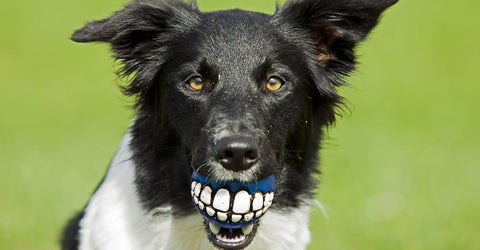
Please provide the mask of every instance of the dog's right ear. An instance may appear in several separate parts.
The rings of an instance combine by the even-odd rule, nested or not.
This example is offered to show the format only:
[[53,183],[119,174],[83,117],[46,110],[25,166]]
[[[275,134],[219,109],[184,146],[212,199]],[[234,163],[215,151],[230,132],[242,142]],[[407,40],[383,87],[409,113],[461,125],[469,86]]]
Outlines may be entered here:
[[121,10],[106,19],[89,22],[82,28],[75,31],[71,38],[74,41],[82,43],[87,42],[107,42],[112,45],[112,49],[122,57],[135,52],[141,52],[137,50],[148,43],[151,43],[163,33],[168,33],[170,27],[174,26],[178,29],[182,25],[186,26],[197,21],[198,10],[195,4],[187,4],[180,0],[163,0],[158,1],[148,0],[135,0]]
[[83,43],[86,42],[105,42],[110,43],[112,50],[115,54],[115,58],[123,62],[124,66],[122,72],[125,76],[136,72],[136,77],[129,86],[125,88],[127,94],[132,95],[138,94],[146,90],[151,82],[151,78],[155,76],[154,71],[159,69],[163,61],[167,60],[167,52],[163,49],[173,36],[187,31],[197,23],[199,19],[199,11],[194,3],[188,4],[180,0],[135,0],[121,10],[115,13],[111,16],[105,19],[87,23],[84,27],[75,31],[71,38],[74,41]]

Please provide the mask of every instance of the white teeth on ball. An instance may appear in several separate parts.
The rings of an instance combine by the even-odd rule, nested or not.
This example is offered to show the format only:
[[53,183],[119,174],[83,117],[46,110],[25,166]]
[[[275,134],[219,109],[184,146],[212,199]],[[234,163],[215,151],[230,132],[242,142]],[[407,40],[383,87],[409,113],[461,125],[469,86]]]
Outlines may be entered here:
[[250,234],[253,230],[253,224],[251,224],[249,225],[241,228],[241,229],[244,235],[246,235]]
[[240,221],[242,219],[242,215],[232,214],[231,217],[231,222],[235,223]]
[[201,189],[201,183],[197,183],[197,185],[196,185],[194,190],[195,196],[196,196],[198,197],[200,193]]
[[219,233],[221,228],[213,223],[209,223],[209,227],[211,231],[213,234],[217,234]]
[[249,212],[251,213],[247,213],[244,217],[244,221],[247,222],[251,220],[253,218],[254,214],[253,212]]
[[273,197],[273,193],[271,192],[267,192],[265,196],[264,207],[270,207],[272,203]]
[[243,241],[247,238],[246,237],[245,235],[240,235],[233,238],[229,238],[223,235],[217,234],[216,237],[218,240],[229,243],[233,244],[242,242]]
[[265,207],[262,211],[264,212],[262,213],[266,213],[266,211],[267,211],[269,207]]
[[260,210],[263,206],[263,195],[261,193],[257,192],[256,192],[254,196],[254,198],[253,202],[252,207],[254,211]]
[[226,212],[229,208],[230,206],[230,194],[228,190],[224,189],[219,189],[216,194],[213,201],[213,207],[218,210]]
[[212,191],[210,187],[208,186],[206,186],[202,191],[200,197],[201,201],[205,203],[206,205],[210,205],[211,203],[211,195]]
[[212,195],[213,191],[210,185],[201,186],[203,185],[197,181],[192,181],[191,186],[191,193],[194,202],[199,210],[206,212],[207,216],[216,217],[219,221],[226,222],[236,223],[241,221],[248,222],[254,218],[258,218],[265,214],[272,204],[274,193],[270,192],[263,193],[258,191],[252,196],[247,190],[241,190],[236,193],[231,192],[224,188],[219,189],[213,197]]
[[250,194],[246,191],[245,191],[241,190],[243,191],[238,192],[235,196],[233,204],[233,213],[244,214],[250,211],[250,202],[251,198]]
[[227,214],[228,213],[218,212],[217,213],[217,219],[221,221],[226,221],[228,217]]
[[207,208],[206,206],[206,211],[209,216],[213,216],[215,213],[215,211],[212,207],[208,206]]

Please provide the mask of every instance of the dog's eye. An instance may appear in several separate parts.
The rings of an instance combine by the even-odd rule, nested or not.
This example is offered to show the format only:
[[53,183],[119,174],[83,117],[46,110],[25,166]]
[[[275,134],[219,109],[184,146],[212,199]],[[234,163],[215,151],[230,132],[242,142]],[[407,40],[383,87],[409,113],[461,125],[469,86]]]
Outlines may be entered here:
[[266,85],[266,88],[271,91],[273,92],[277,91],[283,86],[283,82],[280,78],[276,77],[270,77]]
[[197,76],[189,79],[188,82],[189,86],[194,90],[199,91],[203,89],[205,85],[202,78]]

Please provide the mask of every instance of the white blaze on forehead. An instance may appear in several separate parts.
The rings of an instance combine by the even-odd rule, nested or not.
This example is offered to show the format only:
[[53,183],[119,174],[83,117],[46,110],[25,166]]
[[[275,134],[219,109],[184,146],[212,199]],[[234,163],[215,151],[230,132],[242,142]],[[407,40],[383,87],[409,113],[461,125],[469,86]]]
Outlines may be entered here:
[[230,194],[228,190],[224,189],[219,189],[216,194],[213,203],[213,207],[221,211],[225,211],[224,212],[228,211],[230,204]]
[[206,186],[201,193],[200,198],[205,204],[210,205],[211,203],[211,195],[212,191],[210,187],[208,186]]
[[242,190],[235,195],[233,206],[233,212],[241,214],[245,214],[245,213],[249,212],[250,206],[250,201],[251,197],[249,193],[243,190]]
[[260,210],[263,206],[263,195],[260,193],[259,192],[255,193],[255,194],[253,202],[252,207],[254,211]]

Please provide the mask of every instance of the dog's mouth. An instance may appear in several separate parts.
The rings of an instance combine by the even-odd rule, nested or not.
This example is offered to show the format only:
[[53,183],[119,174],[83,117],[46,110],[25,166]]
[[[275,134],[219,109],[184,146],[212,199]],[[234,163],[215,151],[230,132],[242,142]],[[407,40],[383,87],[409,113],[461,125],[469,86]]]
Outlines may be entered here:
[[193,203],[197,209],[204,218],[208,238],[213,245],[219,248],[226,249],[241,249],[247,247],[252,241],[259,225],[259,220],[267,211],[272,204],[274,193],[274,187],[275,183],[273,175],[257,182],[223,181],[212,181],[196,173],[192,175],[191,188],[191,192]]
[[258,222],[255,222],[249,225],[238,228],[227,228],[219,226],[212,222],[205,220],[207,231],[207,235],[209,240],[217,247],[224,249],[242,249],[246,247],[250,244],[254,237],[258,226]]

